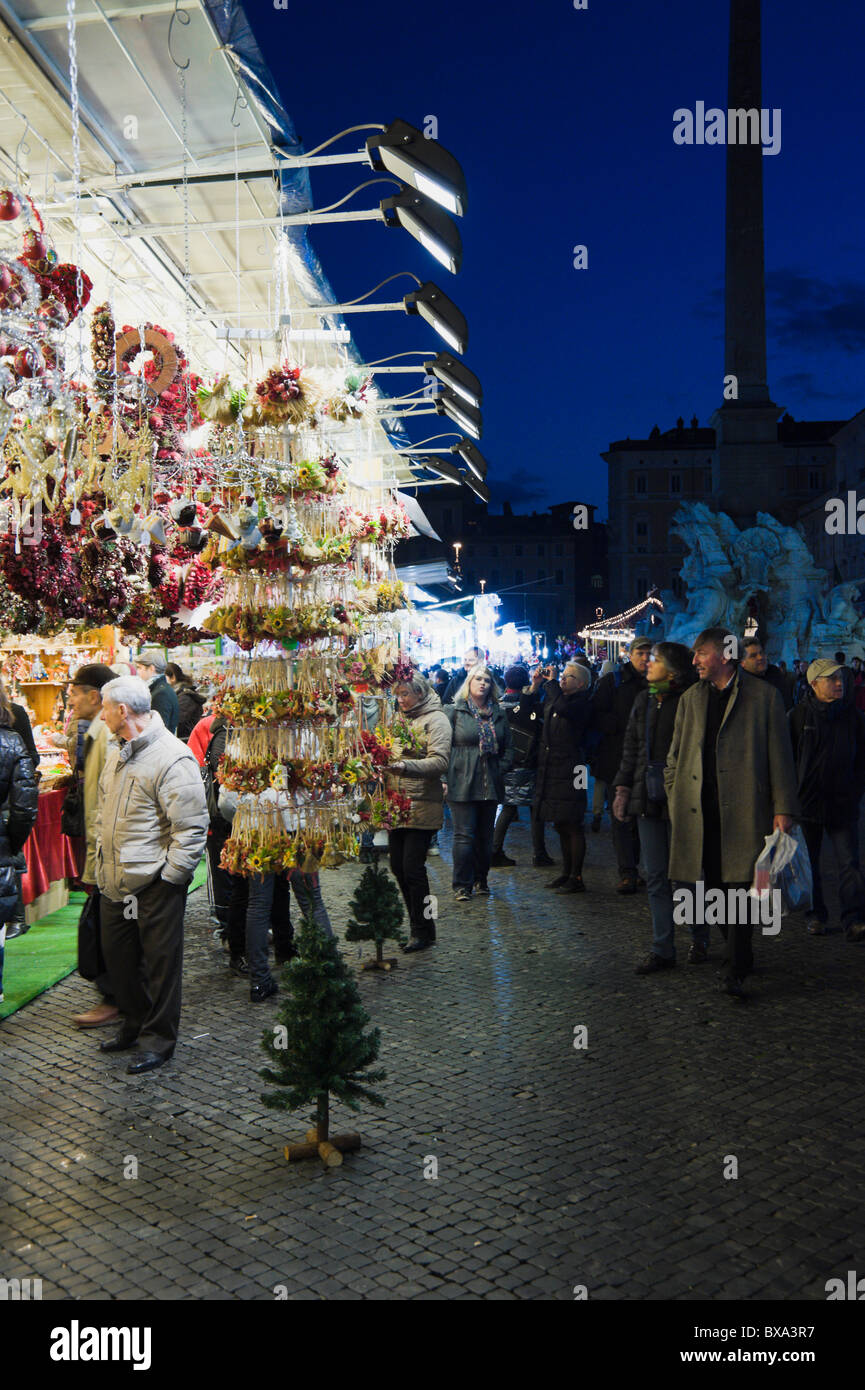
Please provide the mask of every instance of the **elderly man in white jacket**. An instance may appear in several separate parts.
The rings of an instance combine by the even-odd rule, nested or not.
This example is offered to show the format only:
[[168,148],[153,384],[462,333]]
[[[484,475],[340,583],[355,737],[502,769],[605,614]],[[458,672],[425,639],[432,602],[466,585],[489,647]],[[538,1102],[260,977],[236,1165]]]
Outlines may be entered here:
[[180,1018],[184,918],[187,888],[204,851],[209,821],[199,764],[186,746],[166,729],[158,713],[151,710],[150,691],[140,678],[121,677],[102,687],[102,717],[113,736],[99,783],[100,795],[96,826],[96,879],[101,895],[102,950],[125,1022],[118,1036],[101,1044],[103,1052],[138,1049],[127,1070],[134,1075],[160,1066],[174,1053]]

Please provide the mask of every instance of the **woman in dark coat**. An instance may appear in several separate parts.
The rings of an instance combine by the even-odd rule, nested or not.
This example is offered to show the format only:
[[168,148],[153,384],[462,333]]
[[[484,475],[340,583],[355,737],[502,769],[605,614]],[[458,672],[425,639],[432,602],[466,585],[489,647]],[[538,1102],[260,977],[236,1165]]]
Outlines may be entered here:
[[446,782],[446,791],[454,827],[453,856],[453,886],[457,901],[470,901],[473,889],[480,895],[489,897],[487,878],[492,854],[493,832],[497,805],[504,801],[504,776],[513,764],[513,744],[507,714],[499,702],[500,692],[489,669],[481,663],[470,669],[453,703],[443,709],[452,726],[453,736]]
[[[560,682],[552,678],[552,667],[548,668],[544,691],[544,720],[535,790],[536,817],[539,822],[552,821],[560,839],[563,861],[562,873],[546,885],[561,894],[584,892],[582,870],[586,847],[584,820],[587,807],[586,769],[583,746],[585,731],[591,714],[590,695],[591,673],[582,664],[570,663],[564,667]],[[578,767],[582,769],[582,777],[575,772]]]
[[186,742],[202,716],[203,709],[206,702],[205,697],[196,690],[190,677],[175,663],[168,663],[165,669],[166,679],[173,688],[178,702],[178,710],[177,737]]
[[[637,974],[649,974],[675,965],[674,927],[672,886],[667,873],[670,848],[670,820],[667,808],[663,772],[672,739],[679,697],[695,678],[690,649],[679,643],[661,642],[653,649],[647,673],[649,688],[637,695],[626,729],[621,764],[613,782],[615,793],[612,812],[621,823],[637,817],[642,858],[647,873],[647,891],[652,918],[653,938],[651,953],[636,969]],[[705,924],[693,926],[689,961],[695,963],[707,960],[709,930]]]
[[38,791],[33,763],[27,754],[23,740],[14,729],[11,708],[5,695],[0,704],[0,802],[5,803],[7,815],[0,820],[0,1001],[2,997],[3,962],[7,925],[15,915],[19,900],[19,892],[16,859],[22,851],[36,818]]

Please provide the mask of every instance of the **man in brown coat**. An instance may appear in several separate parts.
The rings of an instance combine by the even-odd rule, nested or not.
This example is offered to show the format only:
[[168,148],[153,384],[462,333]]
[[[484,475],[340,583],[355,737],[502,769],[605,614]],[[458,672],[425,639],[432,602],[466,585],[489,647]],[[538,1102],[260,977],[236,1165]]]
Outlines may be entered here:
[[[796,775],[783,701],[777,690],[738,668],[736,639],[723,628],[702,631],[695,641],[693,662],[700,681],[680,697],[665,773],[671,827],[670,880],[692,885],[703,879],[705,888],[738,889],[751,887],[755,862],[763,848],[764,838],[777,828],[788,831],[799,812]],[[720,927],[727,943],[724,991],[740,998],[743,994],[742,982],[752,968],[752,922],[730,920]]]

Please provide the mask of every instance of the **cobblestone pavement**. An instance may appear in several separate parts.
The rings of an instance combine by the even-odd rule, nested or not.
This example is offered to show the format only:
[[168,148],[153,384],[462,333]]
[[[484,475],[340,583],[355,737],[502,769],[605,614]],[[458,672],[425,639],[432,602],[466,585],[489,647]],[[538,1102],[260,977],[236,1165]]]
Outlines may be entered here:
[[[275,1000],[254,1007],[213,940],[204,889],[190,898],[182,1034],[175,1058],[164,1070],[133,1079],[125,1074],[126,1059],[98,1054],[100,1036],[76,1032],[69,1017],[92,1002],[92,987],[71,976],[2,1027],[2,1158],[6,1205],[2,1243],[5,1275],[42,1278],[44,1299],[271,1299],[280,1284],[290,1299],[572,1299],[578,1283],[597,1299],[825,1299],[824,1281],[862,1267],[862,993],[865,953],[837,936],[811,940],[795,918],[777,936],[760,938],[750,1003],[717,994],[718,941],[708,966],[680,966],[659,976],[635,978],[632,967],[648,945],[646,897],[618,898],[608,829],[589,839],[586,896],[562,898],[544,890],[554,871],[531,869],[527,826],[512,829],[507,846],[521,866],[492,872],[493,898],[457,908],[449,887],[449,847],[430,861],[432,888],[440,897],[439,945],[405,960],[393,975],[359,975],[364,1004],[382,1031],[387,1109],[333,1115],[363,1133],[363,1149],[336,1169],[284,1162],[282,1145],[305,1132],[307,1118],[268,1111],[259,1103],[260,1032],[275,1015]],[[354,865],[323,876],[326,901],[338,927],[360,870]],[[575,1026],[588,1028],[588,1048],[574,1048]],[[130,1156],[138,1160],[138,1178],[123,1177]],[[723,1177],[731,1155],[738,1160],[738,1178]]]

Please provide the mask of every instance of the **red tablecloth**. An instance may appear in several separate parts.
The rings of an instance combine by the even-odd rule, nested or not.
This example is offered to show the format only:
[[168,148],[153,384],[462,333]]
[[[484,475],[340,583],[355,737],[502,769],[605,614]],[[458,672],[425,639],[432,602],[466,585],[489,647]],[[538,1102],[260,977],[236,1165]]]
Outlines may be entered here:
[[60,823],[62,809],[66,794],[65,787],[40,793],[36,821],[24,849],[27,871],[23,879],[23,901],[27,906],[48,889],[52,882],[69,877],[77,877],[79,870],[74,841],[62,834]]

